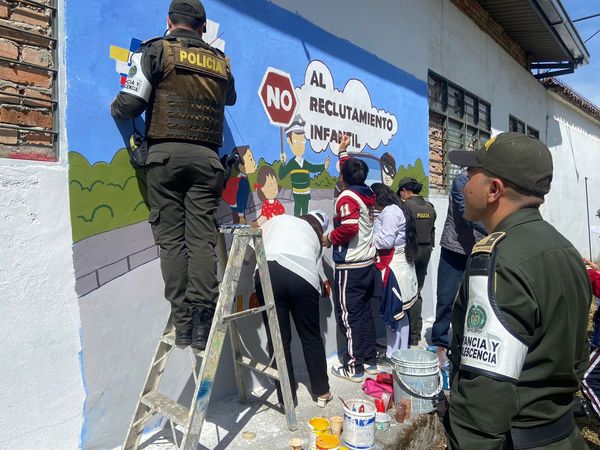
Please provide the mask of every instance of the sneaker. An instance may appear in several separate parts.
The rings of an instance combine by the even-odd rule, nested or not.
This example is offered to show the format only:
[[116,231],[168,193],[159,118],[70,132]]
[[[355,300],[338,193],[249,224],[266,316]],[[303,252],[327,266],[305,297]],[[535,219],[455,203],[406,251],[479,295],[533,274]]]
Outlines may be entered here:
[[371,364],[365,363],[363,366],[366,373],[370,375],[377,375],[379,372],[377,363]]
[[362,382],[364,378],[364,373],[359,373],[351,374],[346,366],[343,365],[336,368],[334,367],[331,368],[331,374],[337,377],[348,380],[353,382],[358,383]]

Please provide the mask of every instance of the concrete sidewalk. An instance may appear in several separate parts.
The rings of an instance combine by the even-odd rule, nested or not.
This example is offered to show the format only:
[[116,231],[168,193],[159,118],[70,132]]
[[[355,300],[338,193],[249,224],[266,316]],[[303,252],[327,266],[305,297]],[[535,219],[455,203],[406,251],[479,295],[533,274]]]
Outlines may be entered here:
[[[297,415],[298,431],[289,432],[283,411],[276,408],[277,398],[274,386],[248,397],[248,404],[244,405],[240,404],[236,396],[210,405],[201,435],[199,449],[232,450],[243,449],[272,450],[289,449],[288,441],[297,436],[305,441],[304,449],[308,449],[309,434],[308,423],[311,417],[319,416],[330,417],[336,415],[343,416],[343,408],[338,396],[347,401],[353,399],[373,399],[362,392],[360,383],[354,383],[331,376],[329,381],[334,398],[325,408],[320,408],[312,399],[307,387],[308,381],[306,372],[296,374],[299,382]],[[143,437],[141,448],[148,450],[170,450],[175,448],[170,427]],[[373,449],[397,448],[394,444],[407,424],[398,425],[392,417],[390,430],[386,432],[376,432],[376,445]],[[245,440],[241,433],[246,431],[255,433],[255,439]],[[337,358],[333,358],[328,361],[328,366],[337,365]],[[176,430],[177,442],[181,442],[181,432]]]

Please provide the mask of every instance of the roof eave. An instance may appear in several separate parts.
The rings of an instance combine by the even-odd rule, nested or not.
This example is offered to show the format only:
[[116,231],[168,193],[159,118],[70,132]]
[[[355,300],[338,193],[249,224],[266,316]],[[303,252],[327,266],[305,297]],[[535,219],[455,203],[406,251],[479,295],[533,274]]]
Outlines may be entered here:
[[571,55],[571,61],[577,66],[584,65],[589,63],[589,52],[566,11],[563,6],[560,0],[532,0],[545,21],[567,54]]

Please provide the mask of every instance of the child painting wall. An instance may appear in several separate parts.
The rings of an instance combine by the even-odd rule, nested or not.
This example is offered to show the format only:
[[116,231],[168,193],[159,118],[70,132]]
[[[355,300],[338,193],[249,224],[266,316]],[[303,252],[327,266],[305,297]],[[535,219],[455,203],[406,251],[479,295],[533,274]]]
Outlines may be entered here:
[[[204,0],[208,21],[204,40],[225,52],[230,59],[238,96],[235,106],[226,108],[225,136],[220,156],[239,153],[217,214],[218,223],[262,224],[273,217],[284,213],[298,216],[316,208],[332,216],[336,182],[339,172],[337,153],[340,134],[350,135],[352,157],[361,158],[370,167],[367,183],[382,182],[395,189],[400,178],[411,176],[427,185],[427,133],[428,111],[426,83],[350,43],[265,0]],[[76,289],[80,297],[83,348],[82,357],[88,392],[84,448],[109,448],[120,445],[157,341],[168,315],[168,303],[164,300],[158,255],[149,226],[144,171],[132,169],[121,138],[108,111],[128,72],[130,57],[142,41],[164,34],[169,2],[91,0],[84,2],[70,2],[67,11],[67,65],[68,93],[67,126],[70,168],[70,195]],[[247,308],[254,290],[248,269],[240,281],[238,309]],[[234,393],[234,378],[222,375],[212,394],[217,398]],[[187,382],[171,374],[165,381],[166,393],[178,397]],[[335,319],[327,315],[326,348],[330,354],[335,348]],[[176,370],[183,373],[187,360],[183,357],[175,361]],[[260,350],[265,344],[261,335],[250,343]],[[256,335],[255,323],[245,331]],[[231,364],[226,356],[222,364]]]

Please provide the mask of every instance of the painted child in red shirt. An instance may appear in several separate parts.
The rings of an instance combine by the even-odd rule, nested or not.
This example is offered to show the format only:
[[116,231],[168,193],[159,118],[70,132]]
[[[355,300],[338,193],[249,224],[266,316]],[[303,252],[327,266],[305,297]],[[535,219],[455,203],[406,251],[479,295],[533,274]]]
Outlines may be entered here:
[[271,166],[265,165],[260,167],[257,174],[257,181],[254,186],[258,196],[262,203],[260,216],[256,219],[255,223],[259,226],[275,216],[285,214],[285,209],[281,202],[276,198],[279,192],[279,188],[274,170]]

